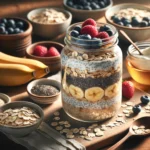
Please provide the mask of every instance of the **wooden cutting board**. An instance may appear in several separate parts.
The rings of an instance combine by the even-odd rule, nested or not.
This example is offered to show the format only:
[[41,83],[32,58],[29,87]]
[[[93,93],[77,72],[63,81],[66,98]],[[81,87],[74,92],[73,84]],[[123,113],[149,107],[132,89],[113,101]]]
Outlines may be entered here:
[[[97,122],[97,123],[99,126],[103,124],[107,125],[108,123],[116,121],[117,118],[124,118],[122,119],[126,122],[121,125],[113,127],[107,127],[107,129],[108,130],[104,131],[104,136],[98,137],[93,138],[91,141],[88,141],[81,138],[75,138],[76,140],[80,142],[84,145],[86,146],[87,150],[96,150],[97,148],[101,148],[112,144],[113,143],[117,141],[125,134],[132,123],[132,122],[138,118],[146,116],[150,116],[150,113],[146,113],[144,108],[145,106],[146,105],[142,105],[142,112],[141,112],[137,115],[135,115],[131,117],[125,117],[125,115],[123,112],[124,108],[121,107],[118,113],[119,114],[123,114],[123,117],[118,117],[117,115],[114,117],[104,122]],[[62,121],[69,121],[71,125],[71,128],[77,128],[84,127],[86,128],[93,124],[89,123],[85,123],[74,120],[67,115],[65,113],[62,108],[61,97],[60,98],[60,99],[56,101],[51,105],[45,105],[47,106],[41,105],[42,109],[43,108],[45,116],[45,120],[51,127],[51,122],[54,122],[54,117],[53,113],[56,111],[59,111],[60,113],[60,120],[57,122]],[[137,89],[135,91],[134,97],[131,99],[130,100],[122,99],[122,104],[126,104],[128,102],[133,102],[133,104],[140,104],[140,97],[146,94],[142,91]],[[29,95],[25,92],[18,95],[12,97],[12,101],[24,100],[27,101],[33,101],[27,96]]]

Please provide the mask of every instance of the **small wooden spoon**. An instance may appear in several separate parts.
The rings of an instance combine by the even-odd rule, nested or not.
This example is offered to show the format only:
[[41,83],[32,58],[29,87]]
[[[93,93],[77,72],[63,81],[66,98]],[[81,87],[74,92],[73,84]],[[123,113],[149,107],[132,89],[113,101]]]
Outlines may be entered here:
[[125,137],[124,137],[119,141],[108,149],[106,150],[115,150],[117,148],[125,141],[130,137],[133,136],[143,136],[150,135],[150,131],[146,133],[140,134],[141,133],[136,134],[138,133],[134,133],[136,132],[132,129],[136,127],[134,126],[139,126],[137,127],[142,126],[146,127],[144,128],[146,129],[150,129],[150,117],[144,117],[140,118],[133,122],[129,129],[129,131]]
[[123,30],[120,30],[120,33],[132,44],[139,53],[141,55],[143,55],[141,51],[140,50],[136,45],[130,38]]

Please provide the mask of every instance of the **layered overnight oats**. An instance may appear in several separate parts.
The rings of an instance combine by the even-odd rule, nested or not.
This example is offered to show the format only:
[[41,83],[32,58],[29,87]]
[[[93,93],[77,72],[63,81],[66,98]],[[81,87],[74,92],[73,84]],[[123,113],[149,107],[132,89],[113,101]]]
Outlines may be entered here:
[[[91,34],[86,34],[92,31],[88,31],[83,34],[82,29],[84,28],[82,23],[78,23],[73,25],[68,29],[67,34],[65,39],[66,45],[62,52],[61,56],[62,60],[62,97],[63,107],[66,113],[70,116],[76,119],[83,121],[97,121],[104,120],[111,117],[115,115],[121,104],[122,88],[121,90],[122,70],[122,54],[120,49],[117,45],[117,38],[118,34],[116,30],[113,26],[109,25],[101,24],[96,23],[95,28],[99,33],[103,32],[103,37],[97,36],[95,37]],[[82,28],[77,37],[72,36],[72,31],[78,27]],[[84,36],[90,36],[87,38],[80,38]],[[108,34],[104,34],[108,32],[104,30],[109,30]]]

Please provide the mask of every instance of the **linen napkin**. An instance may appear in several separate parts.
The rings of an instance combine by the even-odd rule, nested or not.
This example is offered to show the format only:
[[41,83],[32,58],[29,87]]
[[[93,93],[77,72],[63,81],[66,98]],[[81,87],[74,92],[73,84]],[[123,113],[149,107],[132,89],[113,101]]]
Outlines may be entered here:
[[61,135],[56,131],[46,124],[47,123],[42,122],[42,123],[36,131],[34,131],[30,134],[24,137],[22,137],[20,138],[8,135],[7,135],[10,139],[19,144],[24,146],[25,147],[29,150],[86,150],[85,146],[80,143],[77,141],[73,139],[67,139]]

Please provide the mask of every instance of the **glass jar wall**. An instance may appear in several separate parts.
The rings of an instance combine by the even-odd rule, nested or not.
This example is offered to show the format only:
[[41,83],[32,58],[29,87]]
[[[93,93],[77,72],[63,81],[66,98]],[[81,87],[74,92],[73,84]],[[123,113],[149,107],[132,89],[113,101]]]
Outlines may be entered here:
[[[81,25],[81,23],[78,23],[71,26],[68,30],[65,39],[66,46],[64,48],[61,54],[62,72],[62,97],[63,107],[66,113],[73,118],[82,121],[91,122],[104,120],[110,118],[115,115],[117,111],[121,106],[122,86],[122,53],[118,45],[117,46],[118,40],[118,34],[115,27],[108,25],[111,29],[113,31],[113,35],[108,38],[101,41],[97,40],[86,40],[75,38],[70,36],[70,31],[77,25]],[[96,23],[98,27],[105,24]]]

